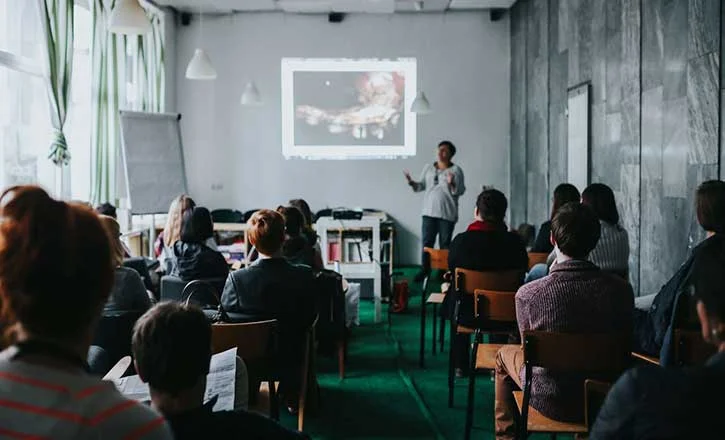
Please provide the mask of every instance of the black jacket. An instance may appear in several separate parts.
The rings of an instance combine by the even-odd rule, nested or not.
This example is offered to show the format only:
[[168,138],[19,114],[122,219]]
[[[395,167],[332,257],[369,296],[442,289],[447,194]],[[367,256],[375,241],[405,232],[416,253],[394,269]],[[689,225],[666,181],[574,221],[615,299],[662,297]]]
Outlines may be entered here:
[[722,416],[725,411],[725,402],[722,398],[725,393],[725,353],[717,353],[703,366],[684,369],[648,366],[630,370],[618,380],[608,394],[589,436],[591,440],[610,439],[699,439],[722,438],[725,431],[725,420]]
[[177,241],[174,245],[173,249],[177,263],[171,275],[177,276],[185,281],[189,281],[198,279],[221,278],[225,278],[229,272],[229,268],[223,256],[218,252],[200,243],[192,243]]
[[219,439],[235,440],[237,439],[254,440],[279,439],[284,440],[299,440],[310,439],[305,434],[288,430],[272,420],[262,416],[241,410],[212,412],[212,404],[207,404],[196,409],[166,417],[176,440]]
[[542,223],[540,227],[533,246],[531,251],[538,253],[549,253],[553,251],[553,246],[550,239],[551,229],[551,221],[547,221]]
[[[455,275],[455,269],[460,268],[478,271],[493,271],[522,270],[522,279],[528,267],[528,255],[524,244],[519,235],[515,233],[507,231],[505,226],[496,230],[485,231],[471,230],[458,234],[454,239],[449,248],[449,271]],[[472,296],[467,296],[461,300],[459,317],[472,316],[473,310]],[[445,316],[452,316],[453,312],[455,295],[446,295],[441,313]],[[470,325],[467,319],[459,321],[464,325]]]

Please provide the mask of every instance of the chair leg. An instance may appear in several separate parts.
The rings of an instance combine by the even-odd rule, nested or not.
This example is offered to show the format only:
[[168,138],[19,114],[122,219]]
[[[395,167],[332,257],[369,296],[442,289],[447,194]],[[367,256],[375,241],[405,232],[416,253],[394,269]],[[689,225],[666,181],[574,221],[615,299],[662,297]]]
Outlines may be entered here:
[[474,346],[472,352],[470,370],[466,412],[465,431],[464,436],[465,440],[470,440],[473,422],[473,417],[474,401],[475,389],[476,367],[476,359],[478,346],[478,342],[474,342]]
[[437,351],[436,347],[436,343],[437,321],[437,305],[433,304],[432,328],[432,353],[435,357]]
[[439,340],[440,344],[439,345],[441,353],[444,349],[445,333],[445,319],[442,315],[440,318],[440,331]]
[[454,364],[454,360],[456,344],[455,332],[451,328],[451,342],[449,351],[448,386],[448,407],[453,409],[454,403],[454,399],[455,377],[454,371],[455,367]]
[[279,421],[279,403],[278,394],[276,388],[275,381],[271,378],[268,382],[269,391],[270,399],[270,415],[273,420]]
[[424,368],[425,346],[426,315],[425,291],[423,289],[421,296],[421,305],[420,328],[420,341],[419,364],[420,368]]

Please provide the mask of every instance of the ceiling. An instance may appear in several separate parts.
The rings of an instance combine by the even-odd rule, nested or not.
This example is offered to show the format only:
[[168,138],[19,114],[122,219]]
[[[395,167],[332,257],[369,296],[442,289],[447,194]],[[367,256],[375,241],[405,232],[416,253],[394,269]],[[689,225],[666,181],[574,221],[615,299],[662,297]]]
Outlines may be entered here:
[[516,0],[382,0],[154,0],[153,2],[161,6],[169,6],[181,11],[196,13],[269,12],[303,13],[308,14],[326,14],[330,12],[355,13],[379,13],[386,14],[400,12],[439,12],[455,10],[479,10],[501,8],[509,9]]

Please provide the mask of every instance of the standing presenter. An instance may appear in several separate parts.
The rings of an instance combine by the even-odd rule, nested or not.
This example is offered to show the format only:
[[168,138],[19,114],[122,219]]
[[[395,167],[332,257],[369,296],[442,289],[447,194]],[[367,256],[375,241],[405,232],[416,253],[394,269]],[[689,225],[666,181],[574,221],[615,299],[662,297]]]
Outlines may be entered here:
[[[462,169],[451,161],[456,152],[456,148],[452,142],[446,140],[440,142],[437,148],[437,160],[431,164],[425,166],[421,174],[419,181],[415,181],[408,170],[403,171],[408,183],[415,192],[424,192],[424,197],[422,213],[422,247],[434,247],[437,236],[440,248],[445,250],[449,247],[455,225],[458,219],[458,199],[465,192],[464,175]],[[422,259],[423,270],[415,276],[415,281],[420,282],[430,271],[430,260],[424,252]]]

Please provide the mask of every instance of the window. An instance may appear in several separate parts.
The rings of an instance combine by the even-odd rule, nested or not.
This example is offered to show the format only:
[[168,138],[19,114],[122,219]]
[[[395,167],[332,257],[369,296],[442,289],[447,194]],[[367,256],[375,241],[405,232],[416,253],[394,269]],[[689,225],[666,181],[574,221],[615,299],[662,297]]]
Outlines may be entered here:
[[24,0],[0,0],[0,186],[5,187],[18,184],[37,183],[52,192],[55,187],[56,170],[50,161],[46,160],[51,136],[51,130],[47,91],[41,68],[42,32],[36,7],[36,2]]
[[[0,0],[0,165],[0,187],[32,183],[41,185],[52,194],[58,195],[60,171],[48,158],[52,132],[50,120],[50,106],[43,68],[43,35],[36,1],[20,0]],[[65,193],[74,199],[87,200],[90,193],[90,154],[91,68],[90,61],[91,17],[87,4],[76,4],[74,18],[75,34],[73,72],[69,110],[66,122],[66,137],[71,155],[71,161],[65,184],[70,186],[70,191]]]

